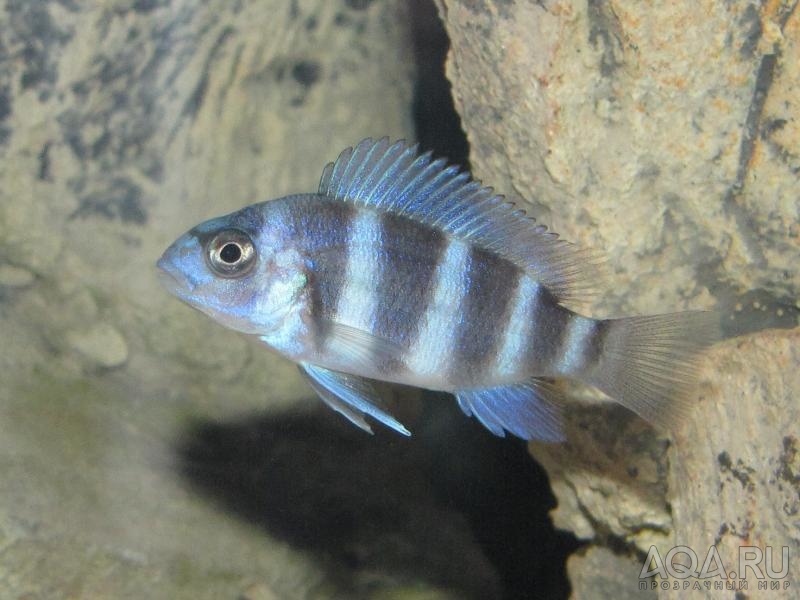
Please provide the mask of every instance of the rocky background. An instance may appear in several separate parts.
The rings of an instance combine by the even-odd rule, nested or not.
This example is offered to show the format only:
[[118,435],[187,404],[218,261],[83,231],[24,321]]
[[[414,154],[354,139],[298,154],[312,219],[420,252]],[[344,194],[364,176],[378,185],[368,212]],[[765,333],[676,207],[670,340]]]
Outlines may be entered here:
[[255,1],[126,0],[101,2],[7,0],[0,11],[0,444],[0,598],[481,598],[567,595],[563,557],[583,544],[567,563],[574,596],[637,594],[640,565],[649,546],[689,545],[701,553],[714,542],[727,562],[741,544],[800,549],[800,457],[797,450],[798,280],[798,17],[792,2],[470,1],[436,3],[451,43],[446,69],[476,175],[519,200],[566,238],[602,249],[610,256],[609,291],[592,306],[597,316],[720,306],[729,337],[709,357],[695,416],[669,437],[620,409],[597,403],[589,390],[576,390],[567,445],[531,444],[530,451],[546,470],[559,503],[552,520],[571,534],[555,532],[541,513],[555,506],[543,472],[512,440],[494,439],[442,397],[404,395],[397,410],[416,435],[409,441],[379,430],[372,438],[342,422],[315,400],[292,366],[182,305],[159,288],[152,264],[169,241],[200,220],[266,198],[315,189],[323,164],[364,136],[418,137],[425,146],[459,161],[468,157],[438,66],[445,47],[433,5],[424,0]]
[[[593,304],[595,315],[643,314],[690,308],[721,309],[728,340],[711,351],[702,384],[693,400],[699,405],[691,420],[678,426],[673,440],[621,410],[590,404],[572,411],[571,440],[564,446],[531,445],[531,453],[546,468],[559,503],[553,521],[589,543],[568,562],[575,597],[589,597],[612,589],[614,597],[638,596],[638,573],[651,544],[664,556],[673,545],[691,546],[702,560],[715,543],[728,571],[738,570],[738,546],[787,547],[792,557],[800,552],[800,460],[797,425],[800,414],[798,303],[800,251],[800,19],[796,1],[752,2],[748,0],[652,3],[621,0],[437,1],[452,44],[446,65],[455,103],[470,144],[470,160],[477,176],[518,198],[565,238],[606,251],[611,269],[609,290]],[[795,565],[784,580],[796,591],[800,585],[800,571]],[[752,572],[746,598],[775,592],[758,592]],[[574,396],[591,401],[591,392],[576,389]]]

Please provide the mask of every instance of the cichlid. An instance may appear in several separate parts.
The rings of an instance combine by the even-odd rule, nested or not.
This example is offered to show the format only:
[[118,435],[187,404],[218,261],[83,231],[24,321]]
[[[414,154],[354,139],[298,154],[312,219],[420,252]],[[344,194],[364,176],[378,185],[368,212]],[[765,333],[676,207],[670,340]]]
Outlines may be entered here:
[[172,244],[157,263],[174,295],[230,328],[259,337],[265,344],[296,363],[323,401],[368,432],[367,414],[403,434],[411,433],[385,409],[370,380],[396,382],[454,394],[461,409],[499,436],[508,431],[524,439],[563,440],[560,394],[549,380],[566,377],[592,385],[652,423],[669,424],[694,379],[697,353],[717,337],[714,313],[694,312],[615,319],[593,319],[572,311],[593,286],[598,267],[592,255],[563,240],[510,203],[463,172],[401,141],[393,144],[366,139],[324,168],[317,194],[293,195],[253,205],[198,225]]

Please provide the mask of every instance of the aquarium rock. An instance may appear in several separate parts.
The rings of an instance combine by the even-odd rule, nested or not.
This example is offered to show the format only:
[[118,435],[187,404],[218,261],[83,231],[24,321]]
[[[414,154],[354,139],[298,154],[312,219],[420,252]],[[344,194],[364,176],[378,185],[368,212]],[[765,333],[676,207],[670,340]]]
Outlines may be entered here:
[[94,366],[106,368],[112,368],[121,366],[126,362],[129,352],[125,339],[119,331],[109,324],[101,322],[92,326],[86,330],[80,331],[72,331],[67,333],[67,340],[70,347],[78,352]]

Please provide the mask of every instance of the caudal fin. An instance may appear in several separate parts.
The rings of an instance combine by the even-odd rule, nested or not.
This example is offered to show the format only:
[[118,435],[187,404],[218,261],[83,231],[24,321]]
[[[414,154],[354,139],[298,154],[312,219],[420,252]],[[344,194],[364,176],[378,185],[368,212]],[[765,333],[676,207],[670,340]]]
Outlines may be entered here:
[[720,339],[719,315],[712,312],[684,312],[672,314],[614,319],[602,321],[598,333],[599,359],[587,375],[586,380],[626,407],[652,423],[668,427],[688,413],[687,398],[696,384],[699,365],[699,352]]

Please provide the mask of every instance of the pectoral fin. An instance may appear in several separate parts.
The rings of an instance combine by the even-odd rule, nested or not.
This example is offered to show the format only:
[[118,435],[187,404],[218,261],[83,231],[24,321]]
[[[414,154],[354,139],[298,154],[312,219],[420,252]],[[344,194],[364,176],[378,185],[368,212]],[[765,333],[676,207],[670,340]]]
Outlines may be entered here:
[[371,427],[363,417],[368,415],[406,436],[412,435],[403,425],[381,407],[382,403],[378,394],[374,387],[368,379],[361,377],[329,370],[312,364],[302,364],[298,367],[308,378],[311,385],[323,401],[336,411],[343,415],[356,425],[367,432],[372,433]]
[[334,321],[328,321],[324,323],[326,329],[325,334],[328,349],[351,364],[369,369],[388,361],[401,360],[403,356],[403,351],[401,347],[389,340],[376,336],[370,332],[347,324]]
[[503,437],[507,431],[523,439],[557,442],[565,440],[559,391],[550,384],[540,379],[532,379],[525,383],[514,385],[480,389],[459,391],[455,393],[459,406],[468,417],[474,415],[486,428],[496,435]]

